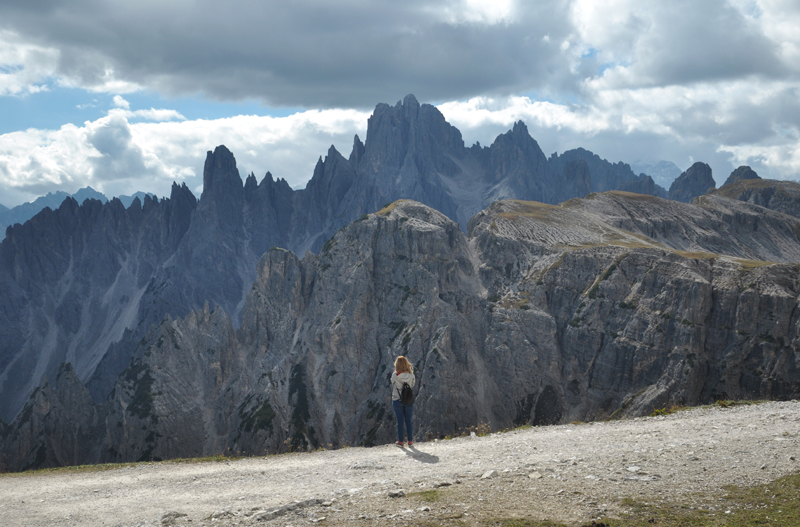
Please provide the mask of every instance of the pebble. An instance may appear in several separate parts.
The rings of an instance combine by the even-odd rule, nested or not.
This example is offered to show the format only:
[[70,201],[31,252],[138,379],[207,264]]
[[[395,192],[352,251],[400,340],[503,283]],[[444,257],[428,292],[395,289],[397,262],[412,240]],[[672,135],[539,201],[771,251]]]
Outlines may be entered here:
[[542,474],[537,471],[530,473],[528,477],[531,479],[540,479],[543,477]]
[[404,490],[400,489],[398,490],[389,491],[388,496],[388,497],[393,498],[400,498],[405,496],[405,494]]
[[489,470],[484,473],[481,477],[481,479],[491,479],[498,475],[496,470]]

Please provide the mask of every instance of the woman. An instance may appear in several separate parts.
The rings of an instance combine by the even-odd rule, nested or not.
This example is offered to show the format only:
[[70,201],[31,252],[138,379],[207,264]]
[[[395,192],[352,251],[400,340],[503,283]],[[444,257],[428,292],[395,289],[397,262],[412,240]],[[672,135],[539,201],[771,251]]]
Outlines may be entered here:
[[400,400],[400,394],[404,383],[408,383],[411,388],[415,383],[415,378],[412,367],[408,360],[403,356],[398,356],[394,364],[395,371],[391,374],[392,396],[392,404],[397,420],[397,427],[398,439],[395,444],[400,447],[404,447],[404,424],[407,434],[409,447],[413,446],[412,437],[412,420],[413,404],[404,407]]

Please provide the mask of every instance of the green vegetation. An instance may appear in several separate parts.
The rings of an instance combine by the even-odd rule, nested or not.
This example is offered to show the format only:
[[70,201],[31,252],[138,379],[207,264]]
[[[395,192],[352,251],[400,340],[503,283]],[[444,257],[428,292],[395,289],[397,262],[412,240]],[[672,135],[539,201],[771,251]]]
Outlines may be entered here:
[[648,415],[651,417],[664,416],[669,415],[678,411],[686,409],[683,405],[674,405],[668,408],[665,407],[660,409],[654,409],[652,413]]
[[227,456],[220,454],[198,458],[178,458],[169,460],[159,461],[130,462],[120,463],[110,463],[91,465],[83,465],[47,468],[26,471],[22,472],[4,473],[0,473],[0,477],[21,477],[44,474],[83,473],[100,472],[120,469],[142,465],[151,465],[155,463],[186,464],[235,461],[243,458],[246,456]]
[[483,524],[489,527],[569,527],[564,524],[553,522],[548,520],[542,521],[515,518],[513,519],[507,519],[491,520]]
[[711,253],[703,252],[676,251],[672,251],[676,254],[690,259],[713,259],[718,257],[720,255]]
[[648,505],[627,499],[627,505],[632,508],[623,518],[603,521],[615,527],[634,527],[653,524],[664,527],[720,527],[753,526],[794,527],[800,524],[800,473],[781,478],[769,484],[746,488],[730,486],[726,488],[726,494],[713,500],[709,499],[705,504],[693,509],[685,505],[669,504],[660,506]]
[[399,203],[406,202],[412,200],[405,199],[401,199],[394,202],[385,205],[378,211],[374,214],[381,216],[388,216],[391,212]]
[[336,244],[335,240],[334,242],[334,237],[331,237],[324,243],[321,251],[321,255],[327,254]]
[[599,287],[601,283],[609,278],[617,268],[617,264],[624,255],[617,259],[617,262],[613,263],[590,288],[587,293],[587,296],[592,299],[596,298]]
[[441,491],[437,490],[428,490],[426,491],[414,492],[407,495],[410,498],[414,498],[428,503],[432,503],[437,501],[441,499],[442,495]]

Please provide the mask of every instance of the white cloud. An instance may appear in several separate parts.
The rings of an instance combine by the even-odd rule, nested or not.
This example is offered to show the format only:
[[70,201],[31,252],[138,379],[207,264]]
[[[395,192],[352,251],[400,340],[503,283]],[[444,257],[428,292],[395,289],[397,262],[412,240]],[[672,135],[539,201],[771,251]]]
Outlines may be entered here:
[[34,93],[47,89],[45,84],[48,77],[55,72],[59,56],[57,49],[26,43],[20,41],[20,37],[16,32],[7,30],[0,30],[0,96],[19,95]]
[[6,195],[17,196],[18,202],[57,189],[71,192],[88,185],[108,195],[130,194],[141,189],[163,195],[169,192],[172,181],[186,181],[190,188],[197,188],[202,182],[202,168],[206,151],[224,143],[235,154],[240,172],[255,172],[260,179],[268,169],[277,177],[283,177],[293,186],[303,186],[312,174],[317,157],[324,154],[333,143],[348,157],[354,133],[364,134],[368,113],[352,110],[307,111],[285,117],[241,116],[215,120],[186,120],[175,110],[129,110],[115,107],[104,117],[81,126],[67,125],[58,130],[30,130],[0,135],[0,188]]
[[516,2],[513,0],[457,0],[445,8],[444,11],[446,21],[451,24],[459,24],[472,23],[493,25],[503,23],[507,24],[513,22],[516,11]]
[[129,102],[119,95],[115,95],[113,98],[113,104],[114,106],[119,108],[130,109],[130,105]]
[[[350,110],[307,112],[281,119],[245,115],[212,121],[189,121],[172,109],[131,110],[122,95],[145,88],[166,96],[177,94],[233,100],[250,97],[273,104],[313,107],[367,107],[415,93],[421,101],[448,101],[439,108],[468,137],[488,142],[522,118],[539,141],[559,150],[582,145],[615,160],[672,160],[684,168],[689,159],[708,160],[723,181],[732,164],[747,162],[772,177],[798,177],[797,149],[800,118],[800,4],[795,0],[675,0],[668,2],[561,0],[534,2],[474,0],[344,1],[334,6],[314,0],[287,3],[244,0],[221,19],[212,1],[120,3],[101,0],[74,6],[74,17],[66,20],[32,2],[0,10],[5,29],[0,31],[0,95],[20,95],[63,85],[114,94],[116,107],[105,118],[77,127],[0,136],[0,173],[9,174],[6,188],[33,190],[49,181],[71,184],[97,178],[97,185],[134,190],[146,187],[122,173],[149,170],[155,186],[170,178],[198,178],[205,150],[225,142],[245,169],[262,173],[268,169],[302,187],[318,155],[334,142],[348,154],[352,133],[365,129],[366,113]],[[7,142],[29,145],[30,152],[13,145],[13,154],[2,151]]]

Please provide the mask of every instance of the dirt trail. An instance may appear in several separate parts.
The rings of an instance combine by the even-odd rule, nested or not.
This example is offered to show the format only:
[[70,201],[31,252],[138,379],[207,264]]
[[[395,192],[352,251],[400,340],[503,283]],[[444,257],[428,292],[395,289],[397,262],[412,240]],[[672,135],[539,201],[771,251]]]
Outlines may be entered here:
[[[755,485],[800,471],[800,402],[794,401],[725,408],[701,408],[660,417],[613,422],[533,428],[506,433],[415,444],[414,449],[385,446],[254,458],[225,462],[183,463],[144,463],[112,470],[11,475],[0,475],[0,525],[16,526],[255,525],[403,525],[429,522],[471,524],[493,518],[520,516],[576,523],[623,511],[623,497],[652,502],[663,500],[698,503],[703,494],[719,492],[724,485]],[[438,500],[427,504],[417,492],[438,488]],[[392,499],[388,494],[402,489],[406,496]]]

